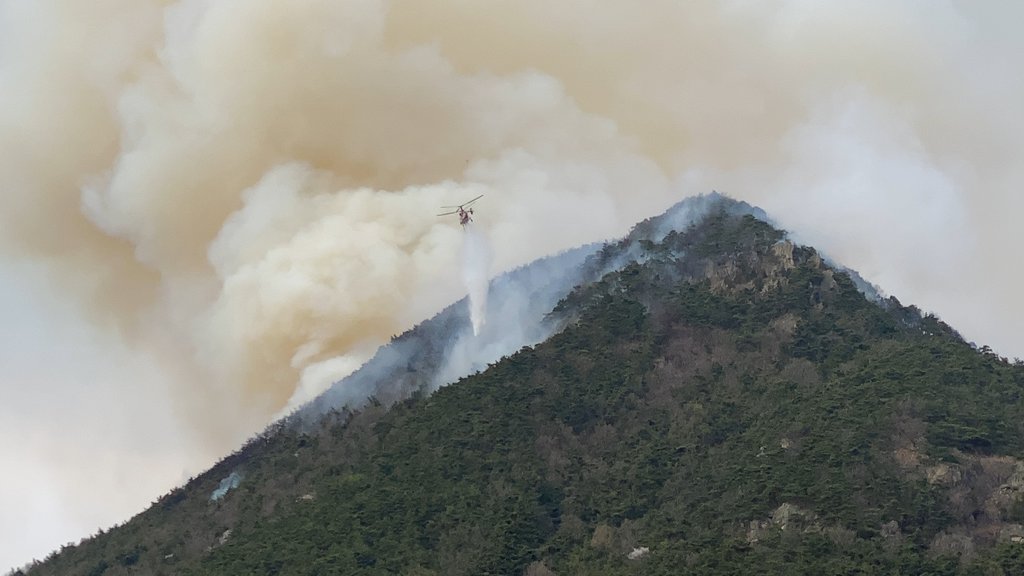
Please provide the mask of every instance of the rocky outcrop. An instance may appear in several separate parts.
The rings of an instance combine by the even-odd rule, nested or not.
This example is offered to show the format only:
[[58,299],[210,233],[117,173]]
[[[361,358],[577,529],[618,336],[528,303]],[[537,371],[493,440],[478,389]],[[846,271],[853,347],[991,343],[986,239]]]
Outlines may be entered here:
[[751,520],[747,532],[747,542],[755,543],[764,538],[771,530],[776,529],[783,531],[814,532],[822,532],[822,527],[818,520],[817,514],[791,503],[783,503],[771,513],[767,519],[757,520]]
[[1019,515],[1024,506],[1024,461],[1009,456],[973,454],[953,450],[954,461],[933,462],[924,453],[924,438],[918,438],[911,442],[899,442],[893,453],[895,461],[910,477],[924,478],[929,484],[945,491],[952,511],[960,527],[954,531],[947,531],[937,535],[929,547],[934,554],[954,554],[966,560],[971,558],[979,546],[999,542],[1024,543],[1024,528],[1019,522]]

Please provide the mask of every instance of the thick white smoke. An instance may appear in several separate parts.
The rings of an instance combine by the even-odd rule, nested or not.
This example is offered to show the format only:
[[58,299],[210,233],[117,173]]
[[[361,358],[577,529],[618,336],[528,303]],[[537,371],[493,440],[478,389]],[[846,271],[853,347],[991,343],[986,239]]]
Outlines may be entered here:
[[493,249],[493,273],[560,249],[623,233],[629,225],[687,195],[716,189],[761,205],[788,227],[900,298],[936,312],[970,337],[1007,355],[1024,356],[1018,329],[1024,322],[1016,248],[1022,244],[1024,112],[1024,48],[1017,28],[1024,6],[1018,2],[738,0],[714,3],[514,0],[417,2],[408,0],[0,0],[0,249],[10,257],[46,264],[50,281],[99,331],[154,362],[171,386],[134,380],[133,389],[169,395],[168,410],[201,440],[203,458],[230,450],[274,415],[304,401],[368,357],[376,346],[463,295],[458,222],[434,217],[438,208],[486,193],[478,223]]

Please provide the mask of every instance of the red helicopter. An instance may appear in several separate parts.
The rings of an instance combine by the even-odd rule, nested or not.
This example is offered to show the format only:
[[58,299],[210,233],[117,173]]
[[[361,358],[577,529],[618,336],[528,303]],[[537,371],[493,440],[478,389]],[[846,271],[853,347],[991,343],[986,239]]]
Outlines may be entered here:
[[458,214],[460,220],[460,224],[464,227],[472,222],[473,208],[469,207],[469,206],[484,196],[481,195],[461,205],[455,206],[442,206],[443,209],[453,209],[453,210],[439,214],[438,216],[445,216],[454,214]]

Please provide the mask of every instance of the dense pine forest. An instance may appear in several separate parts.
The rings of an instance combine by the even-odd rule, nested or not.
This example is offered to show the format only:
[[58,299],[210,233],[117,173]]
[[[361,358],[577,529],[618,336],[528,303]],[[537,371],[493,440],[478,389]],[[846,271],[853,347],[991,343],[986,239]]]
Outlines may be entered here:
[[63,550],[25,571],[31,576],[153,574],[214,575],[677,575],[869,574],[1024,575],[1024,367],[968,343],[941,321],[893,299],[864,294],[851,274],[829,265],[811,248],[796,245],[767,223],[723,198],[700,220],[679,230],[661,231],[658,219],[640,224],[630,237],[596,251],[583,265],[606,273],[571,290],[544,320],[557,328],[555,335],[433,393],[421,389],[394,403],[377,399],[357,409],[338,407],[314,422],[299,417],[279,423],[188,485],[165,496],[126,524]]

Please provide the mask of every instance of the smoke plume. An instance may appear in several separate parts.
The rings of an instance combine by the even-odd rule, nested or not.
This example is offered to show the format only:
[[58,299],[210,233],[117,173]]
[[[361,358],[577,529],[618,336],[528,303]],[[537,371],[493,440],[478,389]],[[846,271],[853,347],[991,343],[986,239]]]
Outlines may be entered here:
[[[357,367],[380,344],[467,293],[460,279],[460,246],[493,246],[492,272],[500,272],[544,254],[623,233],[632,222],[660,211],[682,197],[715,189],[762,206],[782,224],[898,297],[937,313],[968,336],[1005,354],[1024,356],[1018,329],[1024,322],[1016,249],[1021,243],[1024,74],[1020,3],[916,0],[825,3],[806,0],[701,3],[514,0],[418,2],[406,0],[0,0],[0,249],[9,256],[48,264],[50,283],[77,304],[84,318],[155,362],[171,382],[171,406],[210,453],[225,452],[280,411],[296,405]],[[436,218],[437,208],[482,194],[488,199],[477,213],[480,243],[462,237],[457,221]]]

